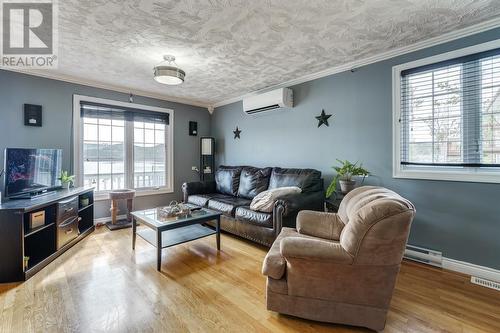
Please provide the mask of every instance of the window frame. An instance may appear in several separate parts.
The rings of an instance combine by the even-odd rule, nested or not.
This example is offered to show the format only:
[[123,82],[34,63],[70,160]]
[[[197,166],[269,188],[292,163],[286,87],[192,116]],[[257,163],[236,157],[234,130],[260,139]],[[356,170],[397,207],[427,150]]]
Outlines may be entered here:
[[490,50],[500,48],[500,39],[488,42],[421,59],[394,66],[392,68],[393,127],[393,178],[435,180],[470,182],[500,183],[500,170],[488,168],[468,167],[449,167],[427,166],[401,166],[401,145],[403,142],[403,138],[401,134],[401,125],[400,120],[402,108],[401,107],[401,72],[405,70],[435,63]]
[[[170,109],[146,105],[136,104],[101,98],[74,94],[73,99],[73,168],[75,176],[75,186],[83,186],[83,140],[82,121],[80,106],[80,102],[90,102],[104,104],[119,107],[133,107],[139,109],[169,114],[169,123],[166,127],[165,132],[165,137],[166,161],[165,165],[166,169],[166,185],[162,187],[152,188],[142,188],[136,189],[136,196],[141,196],[154,195],[168,193],[173,193],[174,181],[174,110]],[[133,183],[129,177],[133,177],[133,165],[134,161],[133,154],[133,144],[131,145],[125,145],[126,152],[125,156],[130,156],[130,158],[125,158],[125,175],[127,183]],[[104,200],[108,199],[109,191],[96,191],[94,200]],[[125,131],[125,142],[133,142],[133,129],[132,133]],[[129,126],[126,121],[125,127]]]

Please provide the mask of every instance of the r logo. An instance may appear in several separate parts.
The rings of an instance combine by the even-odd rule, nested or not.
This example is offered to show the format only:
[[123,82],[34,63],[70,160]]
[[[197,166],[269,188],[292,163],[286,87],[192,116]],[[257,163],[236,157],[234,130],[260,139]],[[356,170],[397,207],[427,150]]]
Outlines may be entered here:
[[25,54],[53,54],[53,3],[3,3],[3,54],[14,54],[18,55]]

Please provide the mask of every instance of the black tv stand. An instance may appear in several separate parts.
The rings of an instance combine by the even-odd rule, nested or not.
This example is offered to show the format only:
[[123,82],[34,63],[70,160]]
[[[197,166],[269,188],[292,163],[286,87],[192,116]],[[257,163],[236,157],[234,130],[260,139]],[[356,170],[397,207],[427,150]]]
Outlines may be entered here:
[[52,189],[45,189],[37,191],[33,191],[31,192],[18,195],[9,197],[10,200],[23,200],[28,199],[32,200],[49,194],[54,191],[61,189],[62,188],[54,188]]
[[[75,244],[94,231],[94,188],[81,188],[61,189],[45,193],[38,197],[21,200],[7,200],[0,205],[0,283],[22,281],[27,280]],[[76,209],[76,200],[78,204],[78,236],[58,248],[57,240],[58,230],[57,212],[59,203],[65,202],[69,199],[73,199]],[[45,215],[45,224],[30,229],[30,218],[32,213],[44,211]]]

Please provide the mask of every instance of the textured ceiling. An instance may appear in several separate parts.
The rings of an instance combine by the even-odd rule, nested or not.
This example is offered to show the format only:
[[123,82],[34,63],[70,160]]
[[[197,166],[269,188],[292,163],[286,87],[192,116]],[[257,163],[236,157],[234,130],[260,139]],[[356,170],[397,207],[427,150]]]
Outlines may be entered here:
[[[313,73],[437,36],[500,16],[500,0],[307,0],[302,1],[292,0],[275,1],[219,0],[136,1],[126,0],[59,0],[59,67],[57,73],[85,80],[90,80],[121,87],[212,104]],[[187,74],[185,83],[175,87],[158,84],[152,78],[152,67],[162,60],[163,53],[177,56],[177,63]]]

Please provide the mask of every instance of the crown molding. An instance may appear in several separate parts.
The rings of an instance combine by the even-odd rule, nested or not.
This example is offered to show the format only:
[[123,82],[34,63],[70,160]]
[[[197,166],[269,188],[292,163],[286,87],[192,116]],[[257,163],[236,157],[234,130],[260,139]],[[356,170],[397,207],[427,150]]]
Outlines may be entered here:
[[215,108],[240,101],[245,98],[272,90],[296,85],[349,70],[386,60],[399,56],[431,47],[475,34],[500,27],[500,17],[447,33],[406,46],[380,53],[376,55],[333,67],[314,73],[303,76],[299,78],[261,89],[247,94],[225,100],[214,104]]
[[208,109],[211,105],[200,101],[169,96],[167,95],[153,93],[141,90],[127,88],[122,86],[108,84],[96,81],[83,79],[63,74],[52,72],[49,70],[43,72],[37,71],[36,72],[14,68],[0,67],[0,69],[13,72],[34,76],[46,78],[55,80],[97,88],[109,90],[122,93],[131,94],[139,96],[157,99],[165,101],[206,108]]
[[24,70],[14,68],[0,67],[0,69],[40,77],[103,89],[157,99],[172,102],[207,108],[212,115],[215,108],[240,101],[245,98],[279,88],[288,87],[357,68],[427,48],[479,33],[499,27],[500,27],[500,17],[461,29],[406,46],[380,53],[376,55],[337,66],[268,87],[246,94],[231,98],[212,104],[201,101],[181,98],[134,89],[113,85],[91,80],[87,80],[63,74],[55,73],[48,70],[44,72]]

